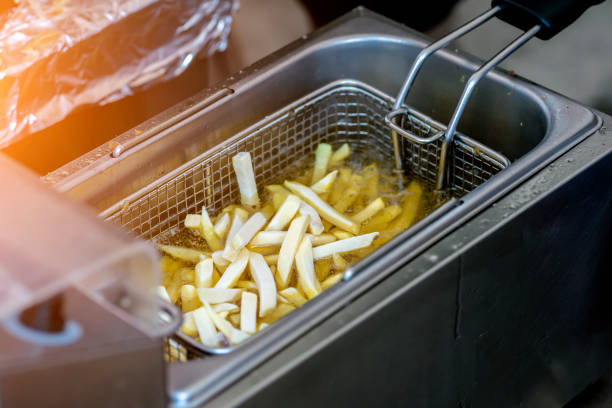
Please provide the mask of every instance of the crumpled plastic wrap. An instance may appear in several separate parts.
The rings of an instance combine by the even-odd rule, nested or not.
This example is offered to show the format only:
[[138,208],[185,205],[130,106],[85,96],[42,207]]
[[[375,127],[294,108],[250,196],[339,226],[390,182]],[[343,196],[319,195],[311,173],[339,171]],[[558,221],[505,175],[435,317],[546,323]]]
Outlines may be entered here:
[[0,148],[4,148],[27,135],[45,128],[61,120],[74,110],[87,105],[108,103],[117,100],[153,83],[170,79],[180,75],[196,57],[209,56],[216,52],[225,50],[233,15],[239,5],[237,0],[15,0],[16,5],[0,15]]

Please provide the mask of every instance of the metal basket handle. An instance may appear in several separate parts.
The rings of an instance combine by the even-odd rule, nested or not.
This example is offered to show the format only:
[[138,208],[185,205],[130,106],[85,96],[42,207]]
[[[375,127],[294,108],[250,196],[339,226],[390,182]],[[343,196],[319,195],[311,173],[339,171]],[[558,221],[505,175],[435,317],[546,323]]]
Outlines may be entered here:
[[422,65],[428,57],[451,42],[471,31],[490,19],[502,10],[502,6],[496,6],[482,14],[423,49],[413,63],[391,110],[385,117],[385,122],[391,127],[394,150],[394,158],[396,170],[403,170],[403,159],[399,141],[398,134],[417,144],[428,144],[436,141],[444,136],[441,149],[436,181],[436,190],[440,191],[444,189],[446,184],[446,170],[448,159],[448,150],[453,140],[460,119],[471,95],[476,85],[487,73],[530,39],[537,34],[542,26],[536,25],[518,37],[484,64],[480,66],[478,70],[471,75],[464,89],[446,130],[428,138],[419,137],[403,129],[398,119],[407,113],[408,109],[404,105],[408,93]]

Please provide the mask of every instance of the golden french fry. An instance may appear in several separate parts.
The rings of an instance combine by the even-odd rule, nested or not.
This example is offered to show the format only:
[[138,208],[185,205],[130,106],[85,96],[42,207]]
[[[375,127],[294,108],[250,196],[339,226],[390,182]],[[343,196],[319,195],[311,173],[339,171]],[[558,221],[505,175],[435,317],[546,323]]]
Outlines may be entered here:
[[339,174],[332,190],[330,194],[328,202],[334,207],[343,197],[346,189],[351,186],[352,172],[350,168],[344,167],[339,169]]
[[323,291],[336,284],[342,279],[342,273],[337,273],[329,277],[324,281],[321,283],[321,287]]
[[240,322],[240,329],[245,332],[250,334],[255,333],[256,329],[257,313],[257,295],[249,292],[243,292],[241,301]]
[[241,316],[240,313],[235,313],[229,315],[228,319],[233,326],[235,327],[239,327],[240,325],[240,320]]
[[353,234],[349,233],[338,228],[332,228],[330,231],[331,235],[338,240],[346,239],[354,236]]
[[360,223],[364,222],[375,215],[385,207],[384,201],[379,197],[366,206],[365,208],[353,216],[352,217],[355,222]]
[[282,296],[288,300],[297,307],[301,306],[308,301],[300,291],[293,287],[289,287],[279,292]]
[[323,259],[315,261],[315,270],[317,277],[317,279],[321,282],[325,280],[328,277],[331,270],[331,264],[329,259]]
[[339,254],[335,252],[332,256],[332,265],[333,269],[337,271],[341,271],[345,270],[348,266],[348,264],[346,260]]
[[402,208],[402,213],[394,220],[390,226],[390,229],[404,230],[414,223],[417,216],[422,195],[422,187],[416,181],[412,181],[406,190],[406,194]]
[[381,211],[371,218],[363,225],[362,229],[362,233],[367,233],[377,231],[381,231],[386,229],[387,224],[397,217],[401,212],[401,208],[396,205],[390,205],[381,210]]
[[275,255],[266,255],[265,254],[264,259],[268,265],[276,265],[278,261],[278,254],[273,254]]
[[334,165],[344,160],[351,155],[351,151],[350,147],[348,143],[344,143],[341,147],[336,150],[332,155],[329,162],[329,165]]
[[184,313],[183,316],[183,322],[181,326],[181,331],[187,335],[192,337],[196,337],[198,334],[198,332],[194,317],[193,316],[193,311],[189,311],[191,312]]
[[261,319],[261,323],[271,324],[294,310],[295,310],[295,306],[284,303],[280,303],[282,304],[277,305],[279,306],[266,316]]
[[181,298],[182,310],[184,313],[189,312],[196,309],[201,306],[201,304],[196,292],[196,288],[192,285],[186,284],[181,287]]
[[205,239],[209,247],[212,251],[216,251],[222,249],[223,245],[220,238],[215,233],[213,224],[205,207],[202,207],[201,216],[200,233]]
[[318,194],[322,194],[327,193],[330,191],[333,184],[338,174],[338,170],[334,170],[326,175],[326,176],[322,178],[311,186],[311,189]]
[[345,190],[343,197],[333,206],[340,213],[342,213],[352,206],[352,205],[356,200],[359,195],[359,189],[356,187],[350,187]]
[[250,291],[257,291],[257,286],[254,282],[245,280],[241,280],[236,283],[236,287]]
[[191,263],[198,263],[203,255],[205,257],[210,256],[210,253],[204,251],[172,245],[159,244],[158,247],[161,251],[170,256],[177,259]]
[[313,184],[323,178],[327,170],[328,164],[332,154],[332,148],[330,144],[324,143],[320,143],[317,147],[315,154],[315,162],[312,175],[311,184]]

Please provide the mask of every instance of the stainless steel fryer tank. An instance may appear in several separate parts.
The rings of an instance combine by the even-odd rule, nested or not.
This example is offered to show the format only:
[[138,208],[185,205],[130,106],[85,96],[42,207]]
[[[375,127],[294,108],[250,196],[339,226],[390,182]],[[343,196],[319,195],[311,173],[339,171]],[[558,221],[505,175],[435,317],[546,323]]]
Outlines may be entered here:
[[[169,366],[170,399],[175,406],[195,406],[207,401],[220,406],[290,402],[294,405],[382,402],[386,405],[443,406],[449,405],[498,406],[501,395],[542,405],[541,395],[566,400],[598,375],[611,358],[602,344],[611,337],[609,326],[601,322],[595,335],[585,326],[589,312],[597,313],[605,299],[592,291],[605,260],[599,255],[610,230],[610,192],[601,176],[610,168],[609,146],[583,152],[560,170],[559,157],[595,143],[605,146],[606,133],[596,133],[609,118],[522,79],[497,71],[483,80],[466,111],[460,130],[484,145],[494,148],[513,162],[508,168],[464,197],[450,212],[403,233],[375,256],[360,264],[361,272],[351,280],[337,285],[234,353]],[[184,164],[225,144],[243,129],[330,82],[349,79],[359,81],[390,95],[395,93],[412,59],[426,41],[420,34],[360,9],[329,26],[273,54],[213,91],[195,96],[46,177],[59,189],[109,214],[155,184],[160,184],[176,176]],[[428,62],[407,104],[444,123],[449,117],[462,87],[462,81],[477,60],[456,50],[447,50]],[[593,230],[593,225],[609,226],[590,236],[584,256],[569,256],[567,237]],[[560,201],[580,204],[575,211],[555,209]],[[573,188],[574,180],[580,180],[580,188]]]

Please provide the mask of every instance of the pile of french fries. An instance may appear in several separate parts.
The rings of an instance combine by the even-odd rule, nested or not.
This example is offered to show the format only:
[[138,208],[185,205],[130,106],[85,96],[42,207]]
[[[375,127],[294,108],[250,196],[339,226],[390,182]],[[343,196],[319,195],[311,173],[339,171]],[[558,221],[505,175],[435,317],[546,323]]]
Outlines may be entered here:
[[183,225],[194,237],[205,240],[205,246],[198,249],[174,245],[159,245],[162,254],[163,285],[159,286],[159,295],[182,308],[184,315],[181,331],[210,347],[225,347],[238,344],[340,281],[346,268],[409,226],[416,220],[422,196],[422,187],[414,181],[403,191],[398,191],[397,183],[391,182],[391,175],[381,175],[375,162],[357,170],[347,163],[352,156],[351,147],[346,143],[334,151],[328,143],[322,143],[316,148],[314,166],[291,181],[267,186],[263,189],[265,201],[260,199],[249,152],[242,152],[233,157],[233,165],[241,197],[239,205],[230,205],[213,219],[205,207],[199,214],[187,214]]

